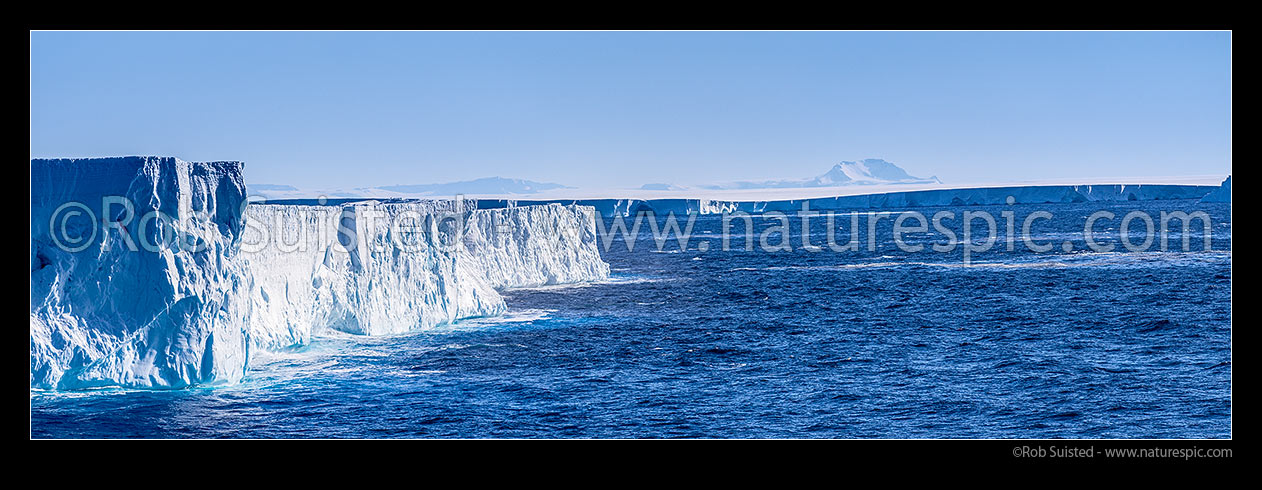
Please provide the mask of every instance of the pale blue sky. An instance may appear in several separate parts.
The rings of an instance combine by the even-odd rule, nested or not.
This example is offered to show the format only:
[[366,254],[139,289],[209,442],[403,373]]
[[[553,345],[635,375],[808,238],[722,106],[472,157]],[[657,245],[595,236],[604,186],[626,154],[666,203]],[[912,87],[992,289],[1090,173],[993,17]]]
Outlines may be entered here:
[[36,33],[31,34],[31,157],[157,154],[192,160],[243,160],[248,181],[316,188],[443,182],[496,175],[590,187],[635,187],[648,182],[688,183],[809,177],[823,173],[836,161],[884,157],[918,176],[938,175],[947,183],[1107,177],[1229,174],[1231,153],[1231,36],[1223,32],[1114,33],[696,32],[156,33]]

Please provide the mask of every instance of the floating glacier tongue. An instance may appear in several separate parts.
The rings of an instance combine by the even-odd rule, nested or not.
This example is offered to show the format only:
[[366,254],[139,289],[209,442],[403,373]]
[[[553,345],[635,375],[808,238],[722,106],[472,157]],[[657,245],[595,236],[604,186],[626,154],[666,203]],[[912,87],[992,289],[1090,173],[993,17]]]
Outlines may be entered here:
[[324,329],[369,335],[400,333],[471,317],[497,315],[506,309],[498,288],[597,280],[608,277],[609,267],[598,257],[593,208],[554,205],[478,211],[470,201],[346,201],[335,203],[246,204],[240,162],[189,163],[172,158],[130,157],[104,159],[32,160],[31,333],[31,385],[38,388],[75,389],[103,386],[170,388],[238,381],[245,373],[252,349],[274,349],[303,344]]

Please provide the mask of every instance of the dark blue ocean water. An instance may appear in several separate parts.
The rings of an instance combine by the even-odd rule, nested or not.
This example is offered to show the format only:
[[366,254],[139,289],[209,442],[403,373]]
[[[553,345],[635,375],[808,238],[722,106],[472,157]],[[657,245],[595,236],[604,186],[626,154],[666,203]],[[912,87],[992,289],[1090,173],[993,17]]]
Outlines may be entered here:
[[[788,237],[796,251],[720,251],[720,217],[699,217],[689,249],[682,252],[673,240],[659,253],[646,223],[631,253],[618,241],[603,255],[613,268],[613,278],[605,283],[507,291],[510,313],[502,318],[479,319],[411,335],[379,338],[327,336],[302,349],[258,358],[248,380],[236,386],[163,392],[111,390],[74,393],[31,392],[32,437],[434,437],[1031,438],[1218,438],[1231,436],[1231,227],[1229,206],[1180,201],[1134,203],[958,207],[947,211],[991,211],[1005,233],[1000,211],[1014,211],[1017,225],[1033,210],[1051,211],[1054,219],[1037,221],[1030,234],[1056,248],[1046,253],[1006,249],[1005,238],[965,266],[960,253],[906,252],[893,245],[890,220],[878,222],[875,251],[867,251],[867,214],[858,253],[802,250],[800,219],[791,217]],[[1117,217],[1094,226],[1100,242],[1117,244],[1119,220],[1128,212],[1205,211],[1212,216],[1212,249],[1204,252],[1198,222],[1188,252],[1174,233],[1169,250],[1086,252],[1082,229],[1087,215],[1103,208]],[[926,244],[949,242],[941,233],[919,233],[907,241]],[[812,242],[823,245],[826,222],[813,217]],[[839,243],[849,239],[849,214],[836,219]],[[755,234],[779,221],[757,219]],[[743,222],[736,220],[732,234],[743,235]],[[915,209],[928,216],[942,209]]]

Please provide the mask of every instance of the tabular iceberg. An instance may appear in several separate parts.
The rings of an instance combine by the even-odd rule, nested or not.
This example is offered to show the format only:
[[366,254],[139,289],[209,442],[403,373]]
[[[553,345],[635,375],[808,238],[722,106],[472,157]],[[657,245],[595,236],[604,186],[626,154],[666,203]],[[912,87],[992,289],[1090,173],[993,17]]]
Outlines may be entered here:
[[246,203],[240,162],[191,163],[164,157],[128,157],[102,159],[32,160],[31,243],[31,387],[49,389],[77,389],[104,386],[167,388],[235,382],[245,374],[252,349],[273,349],[305,343],[322,328],[369,335],[405,332],[465,318],[498,314],[506,308],[498,288],[604,279],[610,271],[597,252],[593,209],[579,206],[541,206],[479,211],[474,203],[457,201],[356,201],[319,205]]
[[177,387],[203,382],[239,379],[247,365],[249,345],[244,320],[250,307],[244,299],[248,284],[238,263],[230,260],[241,233],[245,195],[240,162],[189,163],[172,158],[131,157],[123,158],[31,161],[31,385],[42,388],[83,388],[115,384],[132,386]]

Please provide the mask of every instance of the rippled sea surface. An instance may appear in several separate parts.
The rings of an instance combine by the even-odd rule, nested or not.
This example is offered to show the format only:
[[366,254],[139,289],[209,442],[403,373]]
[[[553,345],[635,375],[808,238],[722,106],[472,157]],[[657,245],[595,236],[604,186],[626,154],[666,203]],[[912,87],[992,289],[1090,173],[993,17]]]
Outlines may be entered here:
[[[303,348],[256,358],[247,380],[235,386],[160,392],[109,390],[69,393],[31,392],[32,437],[484,437],[977,438],[1216,438],[1231,436],[1231,229],[1229,205],[1161,200],[1145,203],[990,206],[914,210],[929,216],[938,211],[990,211],[1004,234],[1003,210],[1014,211],[1017,226],[1034,210],[1053,212],[1030,230],[1036,242],[1056,245],[1049,253],[1031,253],[1018,238],[1011,252],[1003,235],[992,250],[974,255],[966,266],[960,253],[904,252],[892,243],[892,218],[877,222],[876,251],[867,251],[868,214],[863,214],[860,251],[836,253],[825,248],[826,220],[814,217],[808,235],[824,251],[803,250],[801,218],[790,217],[790,233],[766,235],[773,246],[787,237],[795,251],[743,251],[744,221],[724,235],[718,216],[698,217],[687,251],[672,240],[659,253],[646,223],[631,253],[620,240],[603,254],[614,273],[606,283],[506,291],[509,315],[466,321],[413,335],[372,338],[330,334]],[[1117,217],[1095,224],[1097,242],[1118,244],[1118,223],[1127,212],[1206,211],[1212,216],[1212,250],[1204,251],[1200,223],[1194,221],[1191,251],[1183,251],[1176,233],[1168,250],[1089,252],[1082,233],[1086,216],[1102,208]],[[908,244],[950,243],[942,234],[911,233]],[[836,217],[838,243],[849,240],[850,215]],[[780,221],[755,218],[755,244],[764,230]],[[720,250],[723,235],[737,251]]]

